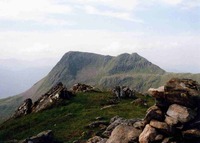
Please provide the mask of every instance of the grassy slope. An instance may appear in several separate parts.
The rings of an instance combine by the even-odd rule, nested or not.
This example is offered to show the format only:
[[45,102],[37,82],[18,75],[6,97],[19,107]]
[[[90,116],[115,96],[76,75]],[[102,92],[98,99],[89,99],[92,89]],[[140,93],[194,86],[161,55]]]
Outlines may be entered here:
[[17,107],[21,104],[24,99],[29,98],[35,100],[43,94],[47,92],[51,87],[61,81],[68,87],[71,87],[75,83],[79,82],[92,85],[99,88],[108,89],[113,87],[117,85],[126,85],[138,91],[145,92],[151,87],[155,87],[156,88],[162,85],[167,81],[173,77],[186,78],[190,78],[200,82],[200,74],[186,74],[166,73],[166,72],[137,54],[122,54],[116,57],[98,55],[96,54],[76,52],[68,52],[63,57],[52,70],[49,74],[37,83],[30,89],[19,96],[24,97],[16,100],[17,97],[13,97],[8,99],[0,100],[0,123],[3,118],[8,117],[12,114]]
[[23,98],[20,96],[15,96],[13,97],[9,97],[5,99],[0,100],[0,123],[9,118],[9,117],[14,113],[12,112],[16,110],[16,106],[17,107],[23,102]]
[[35,84],[32,88],[23,93],[22,94],[11,97],[10,97],[3,99],[0,100],[0,124],[3,120],[4,121],[10,117],[19,106],[20,105],[22,104],[25,99],[30,98],[34,100],[36,100],[31,95],[36,92],[41,85],[43,81],[43,79],[41,80]]
[[[74,98],[69,101],[65,102],[64,106],[56,107],[50,110],[46,110],[46,111],[29,115],[15,120],[11,120],[5,123],[0,126],[0,141],[3,141],[11,139],[21,139],[37,134],[42,131],[50,129],[54,131],[56,138],[60,141],[69,142],[69,143],[75,140],[82,136],[81,138],[83,141],[91,136],[92,134],[97,133],[97,129],[91,129],[93,130],[89,135],[89,129],[85,128],[85,126],[92,122],[96,117],[101,116],[105,118],[108,122],[112,116],[118,115],[127,118],[139,118],[143,117],[147,108],[139,106],[136,106],[130,103],[132,100],[130,99],[122,100],[117,106],[103,110],[99,110],[105,102],[113,96],[109,92],[105,92],[99,93],[93,92],[91,93],[81,93],[77,94]],[[149,105],[153,105],[153,101],[148,97]],[[83,132],[86,132],[85,136],[82,135]]]
[[[166,73],[162,75],[158,74],[142,74],[137,73],[130,75],[119,74],[111,76],[106,76],[99,80],[98,84],[101,85],[98,87],[103,87],[106,89],[111,88],[117,85],[125,85],[129,86],[134,89],[140,89],[140,91],[145,92],[151,87],[157,88],[158,87],[165,84],[168,80],[174,77],[181,78],[190,78],[199,82],[200,84],[200,74],[193,74],[185,73],[187,74],[171,73]],[[14,110],[21,104],[25,97],[27,98],[29,94],[35,92],[39,86],[38,85],[42,84],[42,79],[41,82],[40,82],[34,86],[31,90],[29,90],[23,94],[23,98],[18,96],[19,97],[12,97],[5,99],[0,100],[0,113],[1,117],[0,118],[0,122],[4,119],[8,117],[12,114],[13,114]],[[40,95],[39,93],[37,96]]]

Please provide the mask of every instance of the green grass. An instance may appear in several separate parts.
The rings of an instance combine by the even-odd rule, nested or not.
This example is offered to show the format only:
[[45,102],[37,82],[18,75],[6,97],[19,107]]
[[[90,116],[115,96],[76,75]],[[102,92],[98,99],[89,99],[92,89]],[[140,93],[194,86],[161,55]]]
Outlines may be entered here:
[[[88,124],[95,120],[95,118],[99,116],[104,117],[105,120],[108,121],[114,116],[118,115],[125,118],[143,118],[145,114],[147,107],[137,106],[131,104],[132,99],[121,100],[119,104],[114,107],[102,110],[100,110],[103,105],[105,105],[112,96],[109,92],[91,92],[89,93],[80,93],[70,100],[66,101],[63,106],[55,107],[50,110],[48,110],[38,113],[31,114],[27,116],[17,119],[8,121],[1,125],[0,126],[0,141],[15,139],[19,140],[35,135],[44,130],[53,130],[56,139],[60,141],[70,143],[77,139],[81,139],[83,141],[90,137],[94,134],[99,132],[98,128],[94,129],[90,129],[86,128]],[[153,104],[153,100],[148,97],[142,97],[140,94],[139,96],[148,100],[148,104],[151,105]],[[85,132],[83,137],[82,133]]]

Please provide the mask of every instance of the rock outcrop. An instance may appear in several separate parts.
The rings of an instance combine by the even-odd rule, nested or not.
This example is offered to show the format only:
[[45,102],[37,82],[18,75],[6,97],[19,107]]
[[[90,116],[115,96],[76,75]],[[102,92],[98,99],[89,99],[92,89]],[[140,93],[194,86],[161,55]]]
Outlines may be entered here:
[[[198,83],[190,79],[178,79],[174,78],[166,83],[166,85],[156,89],[151,88],[149,91],[150,95],[156,100],[155,104],[147,110],[147,114],[143,120],[126,120],[119,117],[115,117],[111,119],[110,124],[106,129],[103,134],[103,136],[108,138],[107,143],[131,143],[129,142],[138,143],[189,143],[199,143],[200,141],[200,87]],[[121,97],[121,91],[117,92],[117,96]]]
[[53,134],[51,130],[46,130],[48,131],[44,131],[35,136],[30,137],[30,138],[25,139],[21,141],[18,142],[20,143],[56,143],[56,141],[54,141],[54,139]]
[[117,126],[112,132],[111,136],[109,138],[106,143],[124,143],[133,142],[139,138],[137,137],[141,134],[142,130],[137,129],[133,126],[127,125],[125,124],[121,124]]
[[91,138],[86,142],[89,143],[106,143],[107,139],[97,136],[95,136]]
[[58,83],[57,85],[52,88],[45,94],[40,97],[37,101],[32,104],[32,100],[30,99],[26,99],[23,104],[18,107],[20,108],[18,108],[13,116],[13,118],[17,118],[28,114],[41,111],[49,108],[58,104],[64,100],[69,99],[73,96],[72,92],[68,91],[66,87],[61,83]]
[[21,105],[19,107],[15,113],[14,116],[14,118],[20,117],[24,115],[26,115],[32,112],[32,100],[29,98],[23,101],[25,102]]
[[95,88],[89,85],[78,83],[76,84],[74,84],[72,88],[72,90],[74,93],[81,92],[86,92],[91,91]]
[[126,86],[116,86],[112,91],[115,96],[120,99],[121,98],[136,98],[135,93],[135,91],[134,91],[128,87]]

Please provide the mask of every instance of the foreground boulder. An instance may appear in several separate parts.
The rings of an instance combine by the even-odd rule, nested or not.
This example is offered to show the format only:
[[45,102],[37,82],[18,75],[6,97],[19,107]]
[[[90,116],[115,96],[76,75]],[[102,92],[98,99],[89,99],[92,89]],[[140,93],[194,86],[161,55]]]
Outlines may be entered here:
[[192,109],[179,105],[175,104],[171,104],[173,105],[170,105],[168,109],[166,114],[171,117],[175,119],[173,120],[176,120],[182,123],[185,123],[195,118],[196,114],[197,113],[193,110],[190,110]]
[[156,136],[157,136],[157,134],[156,129],[152,127],[148,124],[147,124],[142,132],[139,137],[139,142],[142,143],[149,143],[154,141]]
[[68,91],[66,87],[61,83],[58,83],[57,85],[52,88],[45,94],[40,97],[37,101],[32,104],[32,100],[30,99],[26,99],[23,104],[18,107],[20,108],[18,108],[13,116],[13,118],[17,118],[31,113],[38,112],[44,110],[45,110],[54,106],[67,99],[69,99],[74,95],[69,91]]
[[[127,120],[129,119],[124,119],[118,116],[116,116],[112,118],[111,117],[110,124],[103,133],[104,136],[109,137],[114,129],[119,125],[121,125],[121,124],[134,126],[134,124],[139,120],[135,119],[131,119]],[[138,129],[139,127],[139,122],[138,124]]]
[[143,130],[137,129],[133,126],[121,124],[119,125],[113,130],[111,135],[109,139],[108,139],[106,143],[129,143],[137,140],[139,136],[142,131]]

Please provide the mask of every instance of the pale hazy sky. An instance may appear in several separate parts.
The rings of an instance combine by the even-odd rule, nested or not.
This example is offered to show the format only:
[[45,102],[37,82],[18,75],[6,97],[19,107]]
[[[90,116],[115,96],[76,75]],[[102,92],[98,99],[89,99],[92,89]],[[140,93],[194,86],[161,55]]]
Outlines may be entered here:
[[63,54],[69,51],[75,51],[92,52],[107,55],[117,55],[123,53],[131,53],[136,52],[168,71],[191,72],[200,72],[200,0],[0,0],[0,59],[12,59],[25,60],[52,59],[59,60]]

